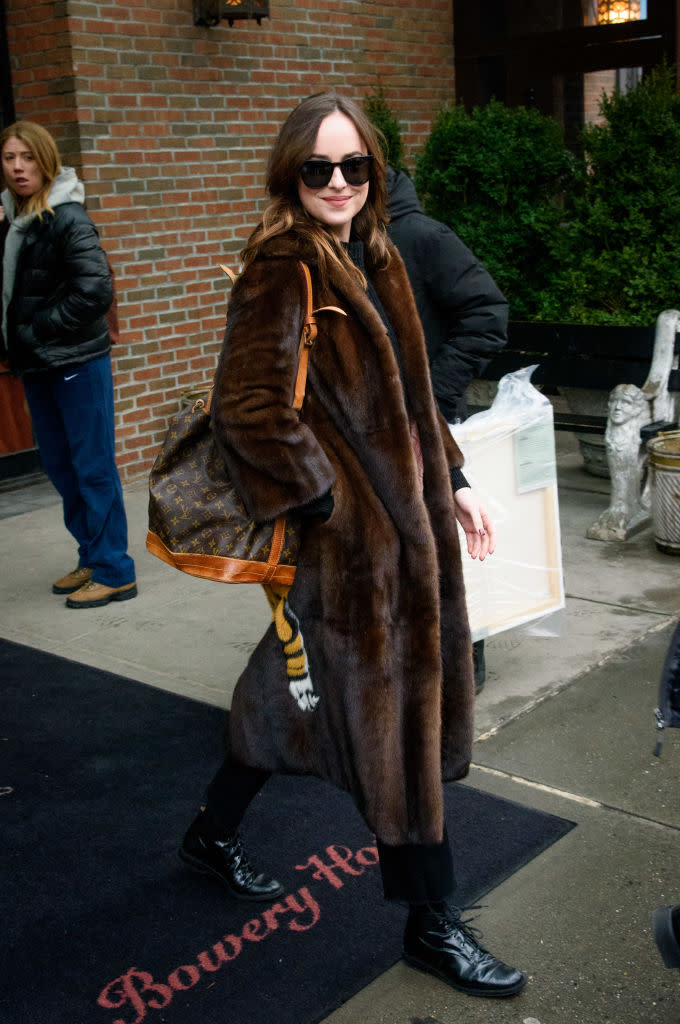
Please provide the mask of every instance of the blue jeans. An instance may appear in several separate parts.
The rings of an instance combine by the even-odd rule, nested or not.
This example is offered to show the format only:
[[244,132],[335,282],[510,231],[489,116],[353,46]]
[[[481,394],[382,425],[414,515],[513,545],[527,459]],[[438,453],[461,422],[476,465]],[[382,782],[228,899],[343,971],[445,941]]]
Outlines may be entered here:
[[113,390],[110,358],[108,354],[84,364],[24,376],[24,387],[44,468],[62,498],[65,525],[78,543],[79,566],[92,568],[92,581],[118,588],[135,580],[134,562],[127,553],[127,524],[121,485],[115,460]]

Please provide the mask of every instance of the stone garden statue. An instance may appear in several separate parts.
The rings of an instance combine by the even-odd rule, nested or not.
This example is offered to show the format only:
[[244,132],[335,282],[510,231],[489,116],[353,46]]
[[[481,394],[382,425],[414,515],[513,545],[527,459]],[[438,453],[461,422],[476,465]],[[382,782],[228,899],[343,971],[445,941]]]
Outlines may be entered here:
[[648,524],[650,513],[646,482],[646,452],[640,436],[641,427],[651,422],[650,403],[642,389],[632,384],[620,384],[611,391],[608,404],[608,418],[605,440],[611,480],[611,494],[610,505],[587,531],[586,536],[591,539],[608,540],[624,540]]
[[676,422],[678,415],[678,393],[667,390],[670,372],[678,367],[678,357],[675,353],[676,334],[680,332],[680,311],[672,309],[661,312],[657,320],[653,356],[647,379],[642,388],[629,384],[621,384],[614,388],[609,397],[607,426],[605,440],[611,480],[611,497],[609,506],[586,532],[587,538],[601,540],[625,540],[647,525],[651,519],[646,450],[640,438],[640,428],[651,422],[664,421]]

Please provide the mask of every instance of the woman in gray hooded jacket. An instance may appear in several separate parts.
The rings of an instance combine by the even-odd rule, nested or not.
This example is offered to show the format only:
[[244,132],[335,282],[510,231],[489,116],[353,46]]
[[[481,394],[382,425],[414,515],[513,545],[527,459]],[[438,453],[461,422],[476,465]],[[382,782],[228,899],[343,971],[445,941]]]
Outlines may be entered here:
[[19,121],[0,132],[0,157],[5,188],[1,196],[4,216],[0,229],[2,260],[2,309],[0,355],[14,375],[21,376],[44,468],[62,497],[65,524],[78,543],[78,566],[53,584],[52,592],[69,595],[66,602],[70,608],[90,608],[137,596],[134,563],[127,553],[127,525],[119,476],[115,462],[113,392],[109,351],[111,342],[105,316],[113,301],[113,289],[107,259],[100,245],[96,228],[83,208],[84,190],[73,169],[62,167],[57,147],[49,131],[30,121]]

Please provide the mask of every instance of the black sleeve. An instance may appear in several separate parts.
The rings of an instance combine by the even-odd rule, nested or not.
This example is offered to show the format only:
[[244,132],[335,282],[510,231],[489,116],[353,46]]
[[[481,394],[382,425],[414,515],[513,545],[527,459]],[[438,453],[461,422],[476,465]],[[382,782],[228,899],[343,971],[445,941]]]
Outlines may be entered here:
[[306,522],[317,522],[322,523],[327,521],[332,514],[334,507],[334,498],[330,489],[325,494],[302,505],[292,510],[292,514],[297,515]]
[[32,325],[36,338],[60,337],[77,332],[82,325],[93,323],[106,314],[113,300],[113,287],[106,257],[101,247],[97,230],[86,212],[75,204],[67,204],[76,207],[63,212],[57,207],[53,232],[54,243],[60,262],[63,279],[66,283],[52,305],[36,313]]
[[508,303],[490,275],[474,255],[453,232],[444,228],[437,237],[438,251],[427,285],[431,300],[438,310],[441,319],[448,324],[448,334],[445,342],[434,356],[431,363],[433,387],[440,409],[449,422],[456,416],[456,409],[470,382],[481,374],[492,357],[507,343]]
[[461,469],[454,467],[450,469],[450,475],[452,487],[454,493],[458,490],[463,488],[470,487],[470,485]]

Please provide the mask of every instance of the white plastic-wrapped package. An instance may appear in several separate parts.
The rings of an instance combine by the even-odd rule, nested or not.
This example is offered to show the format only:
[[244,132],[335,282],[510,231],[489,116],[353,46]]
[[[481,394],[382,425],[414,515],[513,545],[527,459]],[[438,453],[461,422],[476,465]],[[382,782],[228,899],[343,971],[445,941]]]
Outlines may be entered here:
[[465,457],[464,473],[488,509],[496,527],[496,551],[482,562],[467,557],[462,529],[463,563],[467,605],[474,641],[508,629],[529,624],[532,634],[559,635],[561,616],[556,614],[565,605],[561,552],[552,404],[529,382],[534,365],[502,377],[491,408],[449,428]]

